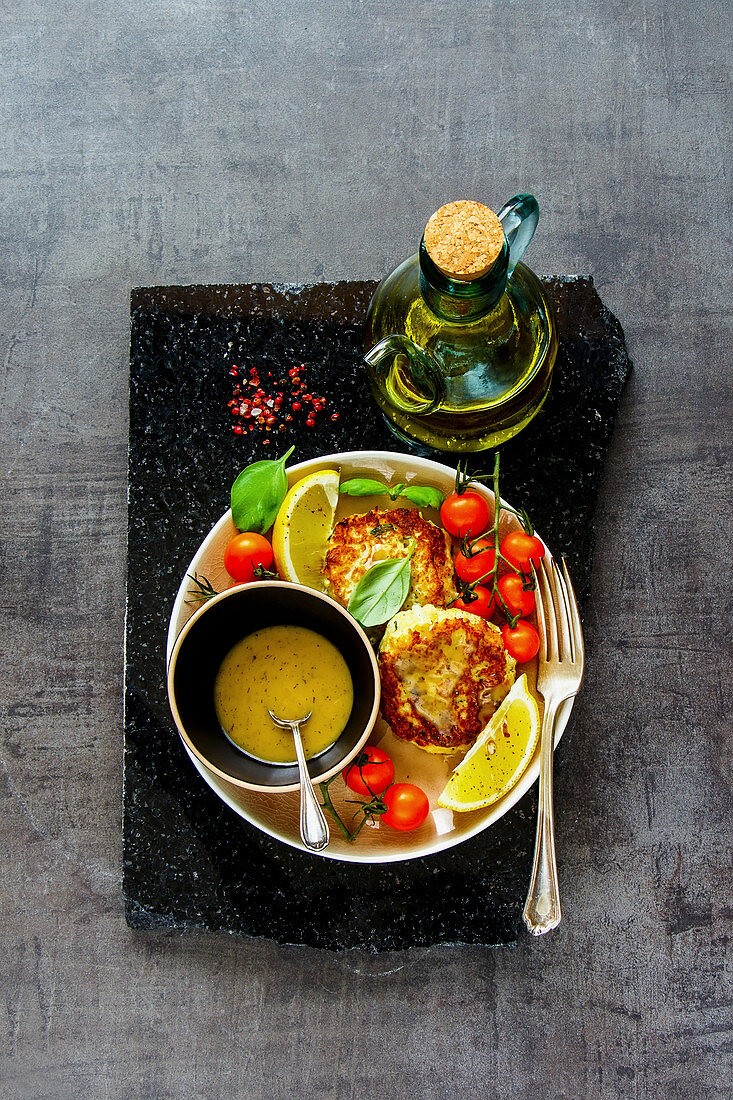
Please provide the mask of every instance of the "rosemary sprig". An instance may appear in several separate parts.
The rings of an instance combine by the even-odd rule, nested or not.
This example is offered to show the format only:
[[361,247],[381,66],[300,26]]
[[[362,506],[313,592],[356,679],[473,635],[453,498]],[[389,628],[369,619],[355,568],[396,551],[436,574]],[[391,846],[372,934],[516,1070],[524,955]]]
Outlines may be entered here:
[[194,571],[193,575],[187,574],[188,577],[194,584],[188,588],[187,593],[190,598],[183,601],[188,605],[206,601],[219,594],[213,586],[208,578]]

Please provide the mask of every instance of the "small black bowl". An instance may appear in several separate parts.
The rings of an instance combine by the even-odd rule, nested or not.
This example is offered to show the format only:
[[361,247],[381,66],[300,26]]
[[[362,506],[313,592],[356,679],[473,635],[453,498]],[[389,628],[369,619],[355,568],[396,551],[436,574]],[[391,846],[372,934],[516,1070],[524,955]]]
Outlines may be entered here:
[[354,685],[354,704],[346,727],[334,745],[308,761],[308,770],[313,782],[322,782],[350,762],[367,740],[377,719],[380,695],[379,671],[373,649],[360,625],[332,598],[300,585],[276,581],[263,581],[229,589],[204,604],[184,626],[175,642],[168,669],[168,695],[172,714],[184,743],[200,761],[219,776],[239,786],[262,792],[285,792],[299,789],[298,765],[266,763],[235,748],[220,728],[214,705],[214,683],[221,662],[235,644],[258,629],[275,625],[297,625],[309,628],[331,641],[345,658]]

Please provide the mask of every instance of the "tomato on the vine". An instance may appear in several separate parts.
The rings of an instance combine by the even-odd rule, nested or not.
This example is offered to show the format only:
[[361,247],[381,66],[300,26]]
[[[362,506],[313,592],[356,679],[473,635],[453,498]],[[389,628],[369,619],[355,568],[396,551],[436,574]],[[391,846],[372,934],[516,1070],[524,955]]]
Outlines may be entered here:
[[273,561],[273,550],[268,540],[260,534],[252,532],[244,532],[234,536],[227,545],[224,552],[224,568],[236,582],[249,582],[256,578],[256,569],[261,568],[268,571]]
[[523,579],[518,573],[509,573],[500,578],[497,585],[499,593],[511,615],[528,616],[535,610],[535,599],[533,591],[525,588]]
[[382,801],[387,805],[387,810],[380,819],[391,828],[401,831],[408,831],[419,827],[425,820],[429,811],[429,801],[425,793],[415,785],[407,783],[397,783],[387,788],[382,797]]
[[369,798],[373,795],[381,794],[394,780],[394,766],[390,757],[385,751],[377,747],[365,746],[354,760],[342,773],[344,781],[351,790],[364,797]]
[[484,578],[493,570],[495,561],[495,552],[493,539],[481,538],[471,544],[470,548],[472,552],[470,556],[460,551],[456,554],[454,564],[455,572],[460,579],[468,583],[472,583]]
[[464,537],[470,534],[475,537],[481,534],[488,526],[490,519],[489,507],[485,499],[477,493],[467,491],[460,493],[454,492],[446,498],[441,507],[440,512],[441,521],[445,529],[455,537]]
[[538,567],[540,560],[544,555],[545,549],[540,539],[523,531],[513,531],[503,538],[500,548],[500,552],[516,569],[520,569],[526,573],[531,572],[530,563]]
[[479,616],[485,619],[490,619],[495,609],[495,602],[491,590],[483,586],[479,585],[473,589],[473,594],[476,598],[470,601],[462,596],[452,603],[451,607],[458,610],[470,612]]
[[500,629],[506,651],[519,663],[524,663],[532,659],[538,653],[540,641],[537,630],[526,620],[520,619],[513,628],[506,624]]

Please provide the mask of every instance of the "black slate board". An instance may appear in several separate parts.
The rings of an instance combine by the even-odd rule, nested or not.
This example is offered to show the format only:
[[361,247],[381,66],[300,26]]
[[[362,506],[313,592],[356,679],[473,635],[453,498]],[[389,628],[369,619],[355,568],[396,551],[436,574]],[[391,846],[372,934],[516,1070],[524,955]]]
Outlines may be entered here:
[[[362,321],[376,282],[344,282],[303,287],[243,286],[145,288],[132,291],[124,805],[124,891],[128,924],[135,929],[201,927],[332,949],[359,947],[385,951],[438,943],[506,944],[516,941],[532,858],[536,808],[534,791],[489,830],[458,847],[427,858],[372,868],[312,857],[270,839],[239,818],[204,783],[185,754],[168,711],[164,679],[167,622],[183,572],[205,534],[227,508],[230,483],[247,462],[296,446],[293,462],[342,449],[404,450],[387,428],[368,394],[360,363]],[[560,345],[551,394],[530,427],[502,448],[502,496],[527,508],[554,552],[566,554],[581,597],[587,595],[593,549],[593,518],[600,476],[621,392],[630,369],[621,326],[600,301],[589,277],[547,279],[557,309]],[[246,373],[253,365],[278,377],[301,362],[310,386],[328,399],[328,413],[309,429],[301,417],[264,447],[264,433],[234,434],[229,406],[233,390],[232,363]],[[572,719],[557,760],[572,753]]]

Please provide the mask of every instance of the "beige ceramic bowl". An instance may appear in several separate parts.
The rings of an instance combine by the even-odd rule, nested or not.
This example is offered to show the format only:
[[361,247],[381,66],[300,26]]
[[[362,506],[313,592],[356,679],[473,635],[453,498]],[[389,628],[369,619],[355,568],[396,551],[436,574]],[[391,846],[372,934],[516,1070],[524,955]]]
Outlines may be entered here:
[[[386,749],[394,760],[397,781],[413,782],[426,790],[432,809],[425,823],[414,832],[397,832],[382,824],[362,830],[356,843],[348,843],[334,826],[331,830],[331,840],[320,856],[337,860],[367,864],[384,863],[422,857],[455,846],[483,831],[513,808],[535,782],[539,773],[539,748],[516,786],[496,803],[483,810],[458,814],[435,806],[458,758],[427,754],[412,744],[398,740],[379,716],[369,741]],[[361,476],[382,479],[389,485],[414,482],[432,485],[449,494],[455,482],[455,468],[422,457],[383,451],[352,451],[328,455],[296,464],[287,470],[289,485],[318,470],[340,468],[342,480]],[[195,767],[212,790],[244,820],[275,839],[304,851],[299,835],[299,794],[274,795],[246,789],[220,777],[196,756],[184,739],[184,744]],[[199,547],[185,573],[197,571],[209,578],[217,590],[232,583],[223,566],[224,547],[236,531],[228,510],[214,526]],[[177,636],[193,612],[186,602],[191,581],[184,574],[170,620],[167,652],[171,655]],[[353,798],[339,778],[330,787],[331,798],[349,822],[355,809],[347,799]],[[574,703],[569,699],[560,709],[556,727],[556,743],[561,739]],[[343,497],[338,508],[353,511],[364,511],[375,502]],[[516,518],[505,511],[500,526],[501,535],[518,527]],[[527,673],[531,691],[536,687],[536,660],[518,670]],[[475,490],[485,496],[493,509],[493,494],[479,485]],[[425,516],[439,522],[437,514],[423,509]],[[379,507],[389,506],[383,499]]]

